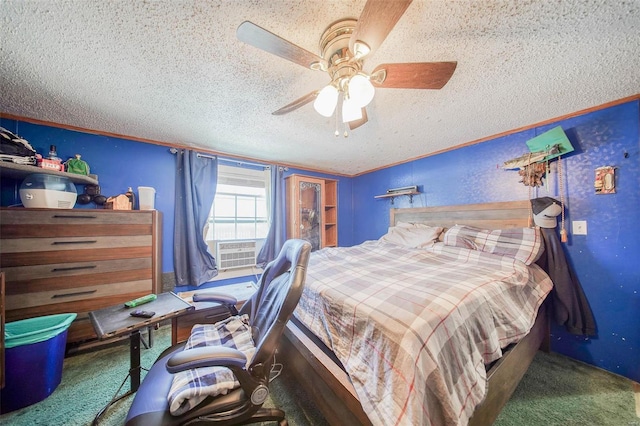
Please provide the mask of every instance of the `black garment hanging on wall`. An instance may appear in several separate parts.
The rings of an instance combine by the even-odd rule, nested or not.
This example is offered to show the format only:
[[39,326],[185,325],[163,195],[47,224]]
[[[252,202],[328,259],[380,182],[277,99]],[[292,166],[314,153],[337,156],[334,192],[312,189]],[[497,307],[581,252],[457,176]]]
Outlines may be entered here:
[[597,330],[592,311],[584,294],[581,284],[571,266],[567,261],[563,248],[554,228],[540,228],[545,245],[545,251],[537,263],[547,272],[554,284],[554,287],[550,295],[552,316],[558,325],[564,325],[568,332],[576,335],[597,336]]

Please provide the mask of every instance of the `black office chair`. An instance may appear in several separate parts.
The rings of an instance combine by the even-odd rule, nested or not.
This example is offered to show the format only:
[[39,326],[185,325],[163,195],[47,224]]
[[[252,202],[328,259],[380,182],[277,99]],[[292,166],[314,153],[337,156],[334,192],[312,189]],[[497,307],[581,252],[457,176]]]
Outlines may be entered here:
[[[239,425],[265,421],[278,421],[281,426],[287,426],[284,411],[277,409],[267,409],[262,406],[268,395],[269,378],[277,346],[286,325],[299,301],[304,284],[311,246],[308,242],[300,240],[287,240],[277,258],[267,265],[261,277],[258,290],[241,308],[239,315],[247,314],[255,348],[255,352],[247,367],[247,358],[244,353],[235,349],[213,346],[197,347],[183,351],[184,344],[174,346],[163,352],[147,374],[138,390],[126,419],[126,426],[145,425],[200,425],[204,424]],[[175,416],[170,413],[168,398],[173,379],[173,374],[185,370],[212,366],[229,367],[241,385],[224,395],[210,396],[185,413]],[[199,294],[199,300],[219,300],[216,295]],[[220,300],[232,307],[234,300]]]

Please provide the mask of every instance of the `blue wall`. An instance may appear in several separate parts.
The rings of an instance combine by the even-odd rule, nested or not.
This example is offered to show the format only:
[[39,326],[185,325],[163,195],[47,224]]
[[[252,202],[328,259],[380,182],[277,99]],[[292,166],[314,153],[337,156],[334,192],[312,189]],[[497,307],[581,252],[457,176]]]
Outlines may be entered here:
[[[501,170],[502,163],[527,152],[526,141],[558,125],[562,126],[577,151],[562,160],[566,174],[567,208],[567,230],[571,231],[570,220],[587,220],[588,236],[570,236],[566,249],[594,312],[599,331],[597,338],[586,339],[570,335],[561,328],[553,326],[552,350],[640,382],[640,222],[640,114],[638,100],[456,150],[380,170],[353,178],[340,177],[291,168],[287,174],[297,173],[339,179],[339,245],[348,246],[379,237],[387,231],[390,201],[373,198],[391,188],[417,184],[423,193],[414,198],[413,207],[518,200],[529,198],[528,188],[519,183],[517,172]],[[27,139],[40,152],[48,152],[49,145],[55,144],[61,157],[66,159],[79,152],[90,165],[92,173],[98,173],[103,195],[123,194],[129,186],[151,186],[157,189],[156,208],[163,212],[163,272],[173,272],[173,212],[175,160],[166,147],[3,119],[1,125]],[[607,165],[617,166],[617,194],[595,195],[593,185],[595,168]],[[2,206],[18,202],[16,184],[2,180]],[[411,207],[406,196],[395,200],[395,207]],[[556,195],[542,191],[534,196]]]
[[[552,330],[552,350],[635,380],[640,381],[640,122],[639,101],[634,101],[438,155],[421,159],[356,177],[353,182],[354,214],[354,244],[370,239],[377,239],[386,231],[389,219],[389,200],[374,200],[374,195],[382,194],[389,188],[418,184],[423,194],[414,198],[413,207],[478,203],[528,199],[528,188],[519,182],[518,172],[501,170],[502,163],[528,152],[526,141],[560,124],[577,151],[562,159],[566,176],[567,229],[570,234],[566,252],[576,271],[594,313],[599,331],[597,338],[587,339],[571,335],[555,325]],[[601,166],[616,166],[617,194],[596,195],[594,191],[595,169]],[[587,220],[588,236],[571,235],[570,220]],[[396,207],[410,207],[407,197],[396,199]],[[541,190],[537,196],[555,195]]]
[[[173,272],[173,244],[175,181],[175,156],[169,153],[168,147],[129,140],[69,130],[14,120],[0,119],[0,125],[27,140],[39,154],[47,155],[50,145],[56,145],[58,156],[64,160],[72,157],[77,153],[90,165],[91,173],[98,175],[101,191],[106,197],[125,193],[130,185],[137,192],[137,186],[149,186],[156,189],[155,208],[163,213],[163,231],[162,268],[163,272]],[[350,245],[352,241],[352,231],[350,226],[352,213],[351,202],[351,178],[340,177],[312,172],[300,169],[290,169],[285,175],[296,173],[329,178],[338,179],[339,203],[338,241],[342,245]],[[19,191],[21,180],[3,178],[1,206],[20,204]],[[83,205],[76,204],[75,208],[96,208],[96,204]],[[77,185],[77,193],[82,193],[85,188],[81,185]],[[240,280],[231,278],[223,283],[232,283]]]

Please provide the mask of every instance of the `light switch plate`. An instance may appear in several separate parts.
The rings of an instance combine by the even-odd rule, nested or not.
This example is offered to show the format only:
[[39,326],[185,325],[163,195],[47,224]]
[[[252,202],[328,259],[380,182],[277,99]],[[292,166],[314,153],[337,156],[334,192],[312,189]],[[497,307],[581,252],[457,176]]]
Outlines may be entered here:
[[587,235],[587,221],[572,221],[572,230],[574,235]]

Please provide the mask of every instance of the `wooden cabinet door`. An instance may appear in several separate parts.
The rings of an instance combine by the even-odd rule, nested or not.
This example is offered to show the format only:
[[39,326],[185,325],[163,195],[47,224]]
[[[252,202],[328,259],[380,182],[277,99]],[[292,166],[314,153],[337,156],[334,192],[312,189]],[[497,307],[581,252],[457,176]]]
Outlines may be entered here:
[[287,202],[289,206],[288,211],[288,238],[298,238],[308,241],[312,246],[312,252],[323,247],[324,235],[324,204],[323,200],[324,188],[324,180],[310,177],[295,175],[291,175],[287,181]]

